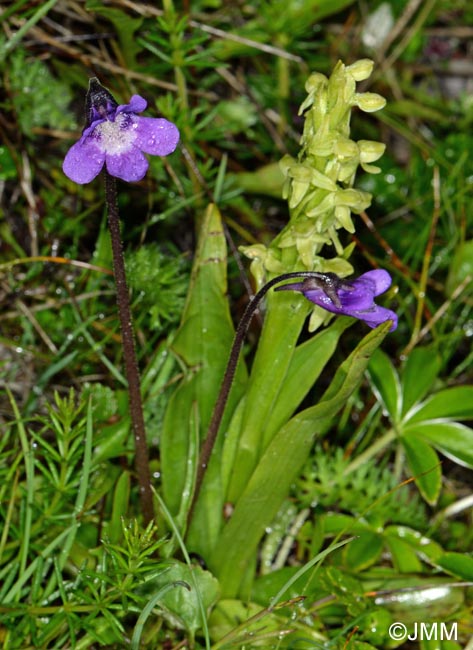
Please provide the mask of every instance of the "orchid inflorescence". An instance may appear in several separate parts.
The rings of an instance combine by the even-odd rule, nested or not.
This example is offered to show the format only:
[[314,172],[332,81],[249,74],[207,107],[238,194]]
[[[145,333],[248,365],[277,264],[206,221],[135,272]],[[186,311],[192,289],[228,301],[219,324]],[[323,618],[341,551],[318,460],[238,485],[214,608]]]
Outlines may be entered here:
[[[345,251],[336,232],[342,228],[351,233],[355,230],[351,213],[358,214],[370,205],[371,194],[353,187],[358,166],[368,173],[379,173],[380,169],[372,164],[382,156],[386,145],[379,142],[364,140],[355,141],[350,139],[350,123],[353,106],[364,112],[375,112],[385,105],[385,99],[378,94],[356,92],[356,83],[367,79],[372,71],[374,63],[366,58],[349,65],[338,62],[329,78],[320,73],[312,73],[306,83],[307,97],[300,107],[299,114],[304,116],[304,127],[297,159],[286,154],[279,163],[285,179],[282,195],[288,200],[290,219],[288,224],[269,246],[258,244],[242,247],[243,253],[252,259],[251,269],[259,287],[264,281],[264,277],[300,269],[336,273],[341,276],[350,275],[354,271],[347,259],[349,251]],[[321,249],[326,245],[334,247],[337,256],[320,255]]]
[[[360,166],[366,173],[380,173],[380,168],[372,164],[384,153],[385,145],[374,141],[350,139],[350,122],[353,107],[369,113],[382,109],[386,102],[379,94],[357,92],[356,83],[368,79],[373,69],[373,62],[366,58],[349,65],[338,62],[329,78],[317,72],[311,74],[306,83],[307,96],[300,107],[299,114],[304,116],[304,127],[297,158],[286,154],[279,163],[284,176],[283,197],[287,198],[290,216],[289,222],[268,246],[260,243],[242,247],[243,253],[252,260],[250,267],[258,288],[275,275],[302,270],[336,274],[341,277],[350,276],[354,270],[348,259],[355,244],[350,244],[344,248],[337,232],[342,228],[351,234],[356,230],[352,215],[361,213],[371,203],[371,195],[354,187],[356,172]],[[309,324],[311,332],[328,318],[319,308],[332,311],[330,303],[324,306],[315,300]],[[333,247],[335,254],[321,254],[324,247]]]

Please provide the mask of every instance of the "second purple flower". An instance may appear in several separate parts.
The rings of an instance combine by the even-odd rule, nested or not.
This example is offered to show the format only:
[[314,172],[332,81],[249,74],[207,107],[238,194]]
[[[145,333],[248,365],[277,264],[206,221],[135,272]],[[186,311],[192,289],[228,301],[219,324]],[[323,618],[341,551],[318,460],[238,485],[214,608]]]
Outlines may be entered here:
[[353,280],[340,279],[334,274],[319,274],[321,278],[308,278],[300,282],[283,285],[276,288],[277,291],[284,290],[294,290],[302,292],[306,298],[324,309],[333,313],[354,317],[364,321],[369,326],[373,328],[388,320],[393,322],[390,331],[394,331],[397,327],[398,318],[396,313],[375,303],[374,298],[383,293],[388,289],[392,281],[388,272],[382,269],[377,269],[368,272]]

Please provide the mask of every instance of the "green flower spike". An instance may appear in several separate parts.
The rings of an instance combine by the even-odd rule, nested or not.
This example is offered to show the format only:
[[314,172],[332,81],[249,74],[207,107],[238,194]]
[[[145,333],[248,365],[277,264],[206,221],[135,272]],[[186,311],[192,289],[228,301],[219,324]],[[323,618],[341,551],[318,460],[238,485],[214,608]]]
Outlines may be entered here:
[[[339,61],[329,79],[320,73],[313,73],[306,82],[307,96],[298,113],[306,115],[299,156],[295,159],[287,155],[279,162],[285,178],[283,195],[288,201],[290,219],[288,224],[269,246],[258,245],[243,247],[243,252],[252,260],[251,269],[259,287],[266,280],[279,273],[306,270],[322,272],[333,272],[342,277],[350,274],[353,270],[348,260],[352,247],[343,248],[336,232],[342,228],[351,233],[355,231],[352,214],[359,214],[371,204],[371,194],[353,188],[356,173],[360,165],[366,173],[379,173],[380,169],[372,164],[382,156],[385,147],[382,143],[364,140],[356,142],[350,139],[350,121],[352,108],[356,107],[365,112],[373,112],[384,107],[385,99],[375,93],[356,93],[356,83],[370,77],[374,63],[366,58],[348,66]],[[334,245],[336,256],[326,259],[318,255],[325,244]]]

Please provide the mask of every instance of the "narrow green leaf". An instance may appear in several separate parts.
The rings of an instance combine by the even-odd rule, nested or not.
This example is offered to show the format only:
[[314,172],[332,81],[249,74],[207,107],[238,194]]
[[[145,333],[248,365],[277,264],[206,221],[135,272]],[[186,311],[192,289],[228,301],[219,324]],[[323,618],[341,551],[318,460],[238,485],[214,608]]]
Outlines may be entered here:
[[64,530],[42,550],[38,554],[32,562],[27,567],[25,571],[21,573],[17,581],[9,591],[2,599],[2,604],[8,604],[17,599],[21,595],[21,591],[24,586],[32,576],[37,569],[38,565],[43,560],[50,557],[51,553],[62,544],[69,534],[69,529]]
[[369,333],[339,368],[331,384],[319,404],[304,411],[294,417],[276,434],[263,455],[235,508],[233,515],[224,528],[215,551],[208,560],[209,565],[220,580],[224,594],[230,597],[238,592],[241,578],[248,563],[251,559],[266,528],[271,523],[308,455],[315,439],[326,431],[336,414],[359,383],[372,353],[380,344],[390,327],[389,322]]
[[385,535],[386,542],[392,555],[392,561],[396,570],[402,573],[421,573],[422,569],[422,564],[418,557],[415,549],[408,543],[397,535],[391,535]]
[[441,361],[439,356],[434,349],[426,348],[417,348],[412,351],[407,360],[402,373],[402,391],[403,395],[402,412],[404,414],[426,395],[428,391],[432,386],[438,374],[441,365]]
[[176,516],[179,511],[185,489],[187,470],[187,464],[191,443],[191,416],[197,390],[195,386],[197,376],[191,375],[180,384],[169,400],[164,419],[160,448],[161,453],[162,487],[164,499],[171,513]]
[[[190,422],[189,421],[188,455],[186,465],[186,471],[179,512],[176,518],[176,522],[184,533],[186,529],[187,514],[189,510],[190,504],[193,496],[197,470],[199,451],[199,429],[198,406],[195,402],[191,405]],[[208,534],[211,535],[208,529]]]
[[107,531],[108,537],[111,543],[115,544],[119,542],[122,536],[122,518],[126,517],[128,510],[131,484],[130,477],[130,473],[127,471],[123,471],[119,476],[114,489],[112,511],[109,525]]
[[276,294],[269,293],[267,299],[267,311],[248,385],[237,454],[235,461],[228,493],[228,501],[236,501],[246,486],[257,463],[267,444],[265,433],[268,420],[280,397],[298,338],[307,314],[308,304],[303,297],[286,292]]
[[62,546],[59,558],[59,565],[61,569],[65,566],[80,524],[80,520],[88,492],[90,475],[92,462],[93,420],[92,411],[92,401],[90,398],[87,407],[86,426],[85,437],[83,441],[84,451],[81,472],[81,479],[76,498],[74,510],[72,514],[69,533]]
[[151,399],[162,391],[170,380],[172,376],[176,371],[176,361],[174,356],[169,353],[167,341],[162,341],[154,352],[142,375],[141,382],[143,395]]
[[443,390],[430,397],[410,414],[407,417],[409,425],[412,423],[428,420],[441,419],[449,419],[468,420],[473,419],[473,386],[459,386]]
[[176,588],[181,587],[190,590],[189,585],[183,581],[177,580],[178,581],[171,582],[161,587],[147,603],[140,614],[133,632],[133,635],[131,641],[131,650],[140,650],[140,641],[144,625],[154,609],[165,597],[168,592]]
[[393,423],[398,422],[401,410],[402,397],[398,374],[388,356],[383,351],[378,349],[373,355],[368,366],[368,375],[371,381],[373,390],[377,396],[381,404],[386,415],[388,415]]
[[[35,483],[35,473],[34,452],[29,440],[17,403],[10,389],[7,387],[7,393],[15,418],[25,466],[26,482],[26,491],[25,506],[22,513],[23,519],[22,525],[21,546],[19,553],[20,565],[20,575],[25,572],[29,551],[31,535],[31,530],[33,511]],[[19,591],[16,596],[19,597]]]
[[[185,377],[172,396],[166,410],[161,438],[161,460],[163,493],[167,506],[175,517],[179,511],[183,496],[187,491],[188,461],[193,455],[192,448],[195,444],[195,428],[190,424],[194,421],[199,423],[199,440],[205,436],[223,376],[234,334],[234,329],[227,300],[226,245],[220,214],[216,206],[211,204],[204,215],[187,298],[181,325],[171,346],[187,370]],[[194,551],[206,554],[210,549],[215,535],[210,536],[210,530],[218,531],[222,515],[222,494],[219,464],[224,436],[219,436],[217,440],[188,535]],[[244,365],[240,361],[222,425],[225,428],[240,397],[247,376]],[[194,413],[195,404],[199,412]]]
[[423,497],[429,504],[434,505],[437,501],[441,487],[441,477],[442,475],[440,462],[438,456],[435,451],[428,443],[411,432],[409,435],[402,435],[401,441],[405,451],[408,464],[417,485]]
[[470,556],[465,554],[454,552],[447,552],[438,559],[437,564],[439,565],[445,570],[461,579],[468,581],[473,581],[473,558]]
[[49,0],[46,2],[41,4],[31,16],[25,21],[23,23],[19,29],[15,30],[13,34],[5,44],[2,44],[0,51],[0,61],[3,61],[8,53],[14,49],[21,41],[31,28],[39,21],[57,4],[58,0]]
[[345,548],[343,553],[345,564],[351,570],[356,572],[361,571],[377,562],[381,554],[383,547],[383,539],[381,535],[373,531],[365,530]]
[[316,554],[311,560],[297,570],[281,587],[272,598],[271,601],[273,606],[281,601],[283,595],[299,580],[310,570],[315,566],[323,561],[325,558],[336,550],[354,542],[354,538],[350,538],[337,542],[333,542],[325,549]]
[[104,427],[97,436],[96,445],[94,449],[94,465],[97,466],[102,462],[111,458],[117,458],[127,453],[130,437],[130,416],[120,417],[119,421]]
[[161,454],[163,494],[167,505],[174,516],[178,513],[187,473],[186,463],[189,456],[191,411],[193,403],[197,403],[199,408],[199,418],[204,432],[207,428],[216,394],[223,374],[223,368],[233,335],[233,329],[226,300],[226,247],[219,211],[211,204],[204,215],[185,308],[180,328],[173,342],[172,348],[188,369],[187,374],[170,399],[165,415],[160,446]]
[[[218,390],[223,376],[234,334],[234,330],[227,298],[227,260],[226,243],[220,213],[215,205],[210,204],[205,213],[199,237],[199,243],[192,272],[191,281],[181,325],[171,347],[196,377],[195,398],[199,406],[199,414],[202,431],[206,431],[208,426]],[[237,393],[245,381],[244,364],[240,363],[235,379],[233,393]]]
[[473,429],[456,422],[445,422],[432,420],[434,421],[419,422],[415,424],[405,427],[403,432],[404,436],[416,436],[420,437],[435,447],[444,454],[456,462],[473,468]]
[[233,467],[236,456],[241,429],[242,420],[245,404],[245,394],[234,410],[231,420],[225,432],[225,437],[222,450],[221,461],[221,469],[222,491],[224,496],[226,497]]
[[320,375],[325,366],[332,356],[342,333],[353,323],[353,319],[345,318],[339,318],[334,323],[312,338],[295,348],[279,397],[275,403],[273,409],[269,415],[269,419],[265,428],[265,440],[270,441],[274,435],[293,414],[314,384]]

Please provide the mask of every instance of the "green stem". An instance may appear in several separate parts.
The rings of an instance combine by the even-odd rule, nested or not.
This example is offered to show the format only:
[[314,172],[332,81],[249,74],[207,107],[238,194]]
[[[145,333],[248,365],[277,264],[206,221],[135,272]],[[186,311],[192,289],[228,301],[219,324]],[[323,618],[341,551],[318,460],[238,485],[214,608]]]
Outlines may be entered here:
[[117,296],[117,304],[121,329],[126,378],[128,383],[130,414],[135,443],[135,463],[139,487],[141,508],[145,524],[149,523],[154,517],[153,499],[149,466],[149,461],[144,420],[139,373],[134,340],[132,322],[121,237],[116,185],[116,180],[105,171],[106,200],[108,209],[108,218],[112,247],[114,272]]
[[344,470],[344,475],[348,475],[356,470],[365,463],[375,456],[383,449],[389,445],[396,437],[396,432],[392,427],[387,433],[377,440],[369,447],[352,461]]

